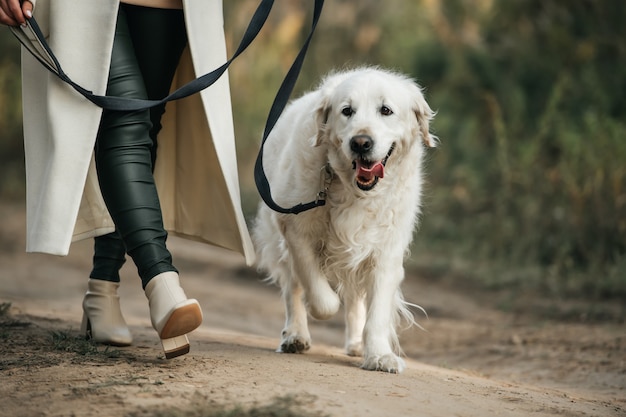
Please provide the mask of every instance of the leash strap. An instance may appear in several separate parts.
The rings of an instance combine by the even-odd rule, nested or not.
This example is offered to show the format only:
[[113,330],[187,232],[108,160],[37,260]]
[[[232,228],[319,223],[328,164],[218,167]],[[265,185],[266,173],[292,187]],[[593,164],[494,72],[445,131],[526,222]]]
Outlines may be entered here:
[[266,205],[275,211],[286,214],[297,214],[325,204],[325,199],[320,196],[315,200],[308,203],[301,203],[289,208],[284,208],[279,205],[272,199],[270,186],[263,168],[263,153],[266,140],[282,112],[288,101],[300,71],[309,45],[320,17],[324,1],[322,0],[315,0],[314,13],[312,23],[311,30],[302,48],[292,65],[278,91],[268,116],[259,152],[255,163],[254,174],[255,181],[258,191]]
[[[181,87],[164,98],[159,100],[149,100],[97,95],[74,82],[63,70],[58,60],[49,46],[35,18],[28,19],[25,27],[10,27],[11,31],[28,51],[46,68],[92,103],[106,110],[125,111],[133,111],[145,109],[171,101],[187,97],[207,88],[216,82],[232,63],[254,40],[267,20],[273,5],[274,0],[261,0],[247,28],[237,49],[231,58],[218,68],[196,79]],[[309,45],[320,17],[324,0],[315,0],[313,20],[310,32],[302,48],[284,79],[276,95],[268,116],[260,148],[255,165],[255,182],[260,195],[263,200],[269,207],[278,212],[295,214],[325,204],[324,200],[319,198],[309,203],[296,205],[290,208],[284,208],[280,206],[272,199],[270,187],[263,168],[262,159],[264,145],[268,136],[285,107],[292,92],[299,74]]]
[[273,0],[262,0],[255,12],[243,36],[239,46],[233,56],[224,64],[218,68],[196,79],[181,87],[163,99],[157,100],[148,100],[97,95],[74,82],[64,71],[47,42],[35,18],[27,19],[27,27],[10,27],[14,34],[27,49],[50,71],[87,99],[103,109],[121,111],[133,111],[145,109],[171,101],[187,97],[205,89],[215,83],[237,57],[249,46],[259,33],[268,17],[273,5]]

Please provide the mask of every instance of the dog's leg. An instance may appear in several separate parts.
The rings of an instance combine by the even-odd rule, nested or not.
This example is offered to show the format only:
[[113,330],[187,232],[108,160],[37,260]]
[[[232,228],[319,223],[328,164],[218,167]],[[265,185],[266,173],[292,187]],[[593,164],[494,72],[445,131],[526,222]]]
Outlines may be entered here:
[[[308,246],[308,242],[314,239],[304,239],[300,236],[292,236],[287,238],[289,245],[291,268],[293,276],[297,278],[303,286],[305,299],[310,313],[314,318],[322,320],[328,319],[338,312],[341,305],[339,297],[330,285],[327,278],[320,269],[320,263],[317,255],[312,247]],[[295,242],[292,246],[291,242]]]
[[311,339],[308,327],[307,314],[303,299],[303,291],[299,283],[288,280],[283,289],[283,297],[285,305],[286,319],[285,327],[282,332],[281,345],[277,351],[287,353],[302,353],[310,348]]
[[340,300],[336,292],[332,289],[327,280],[322,274],[310,273],[303,277],[303,283],[306,288],[305,295],[310,314],[315,318],[319,320],[325,320],[330,318],[337,313],[340,307]]
[[402,267],[378,269],[369,288],[367,299],[367,316],[363,334],[364,342],[364,361],[362,367],[369,370],[379,370],[394,373],[401,373],[405,366],[404,361],[393,352],[392,343],[397,340],[395,317],[397,306],[398,288],[403,278],[404,272]]
[[345,310],[345,349],[347,354],[351,356],[362,356],[363,350],[363,345],[362,341],[363,335],[363,330],[366,318],[366,309],[364,296],[360,295],[350,294],[344,298]]

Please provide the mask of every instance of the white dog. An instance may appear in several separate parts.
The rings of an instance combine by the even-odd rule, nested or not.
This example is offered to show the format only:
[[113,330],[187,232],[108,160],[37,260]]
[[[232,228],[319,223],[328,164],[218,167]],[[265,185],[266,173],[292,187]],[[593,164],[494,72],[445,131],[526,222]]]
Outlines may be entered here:
[[437,139],[428,131],[433,112],[423,97],[420,87],[405,75],[370,67],[335,73],[325,78],[318,89],[292,102],[285,110],[265,144],[264,165],[274,199],[279,205],[288,206],[313,200],[317,194],[326,196],[326,205],[296,215],[276,213],[261,203],[253,230],[261,270],[268,271],[270,279],[281,286],[286,309],[286,320],[279,351],[297,353],[308,350],[311,342],[307,321],[307,310],[315,319],[327,319],[336,313],[344,301],[346,332],[345,348],[348,355],[364,357],[362,368],[397,373],[404,369],[396,329],[402,318],[415,323],[399,288],[404,276],[403,261],[409,247],[420,210],[420,197],[422,185],[422,161],[425,147],[434,147]]

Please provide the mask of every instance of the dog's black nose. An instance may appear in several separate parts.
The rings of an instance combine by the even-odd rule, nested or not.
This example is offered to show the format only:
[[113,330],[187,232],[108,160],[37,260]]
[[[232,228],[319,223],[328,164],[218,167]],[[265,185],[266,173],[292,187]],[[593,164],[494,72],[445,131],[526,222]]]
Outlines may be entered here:
[[364,155],[368,153],[372,150],[374,144],[373,140],[370,136],[366,135],[357,135],[352,137],[350,141],[350,149],[354,152],[360,155]]

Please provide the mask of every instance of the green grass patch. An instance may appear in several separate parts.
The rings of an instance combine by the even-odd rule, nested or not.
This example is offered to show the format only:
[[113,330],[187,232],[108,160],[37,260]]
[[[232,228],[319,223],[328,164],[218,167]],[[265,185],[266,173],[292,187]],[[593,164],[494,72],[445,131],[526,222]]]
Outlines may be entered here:
[[78,355],[103,358],[121,358],[121,351],[110,347],[99,345],[90,340],[88,340],[82,336],[77,336],[73,335],[69,332],[63,331],[51,331],[50,334],[52,349],[56,351],[70,352]]

